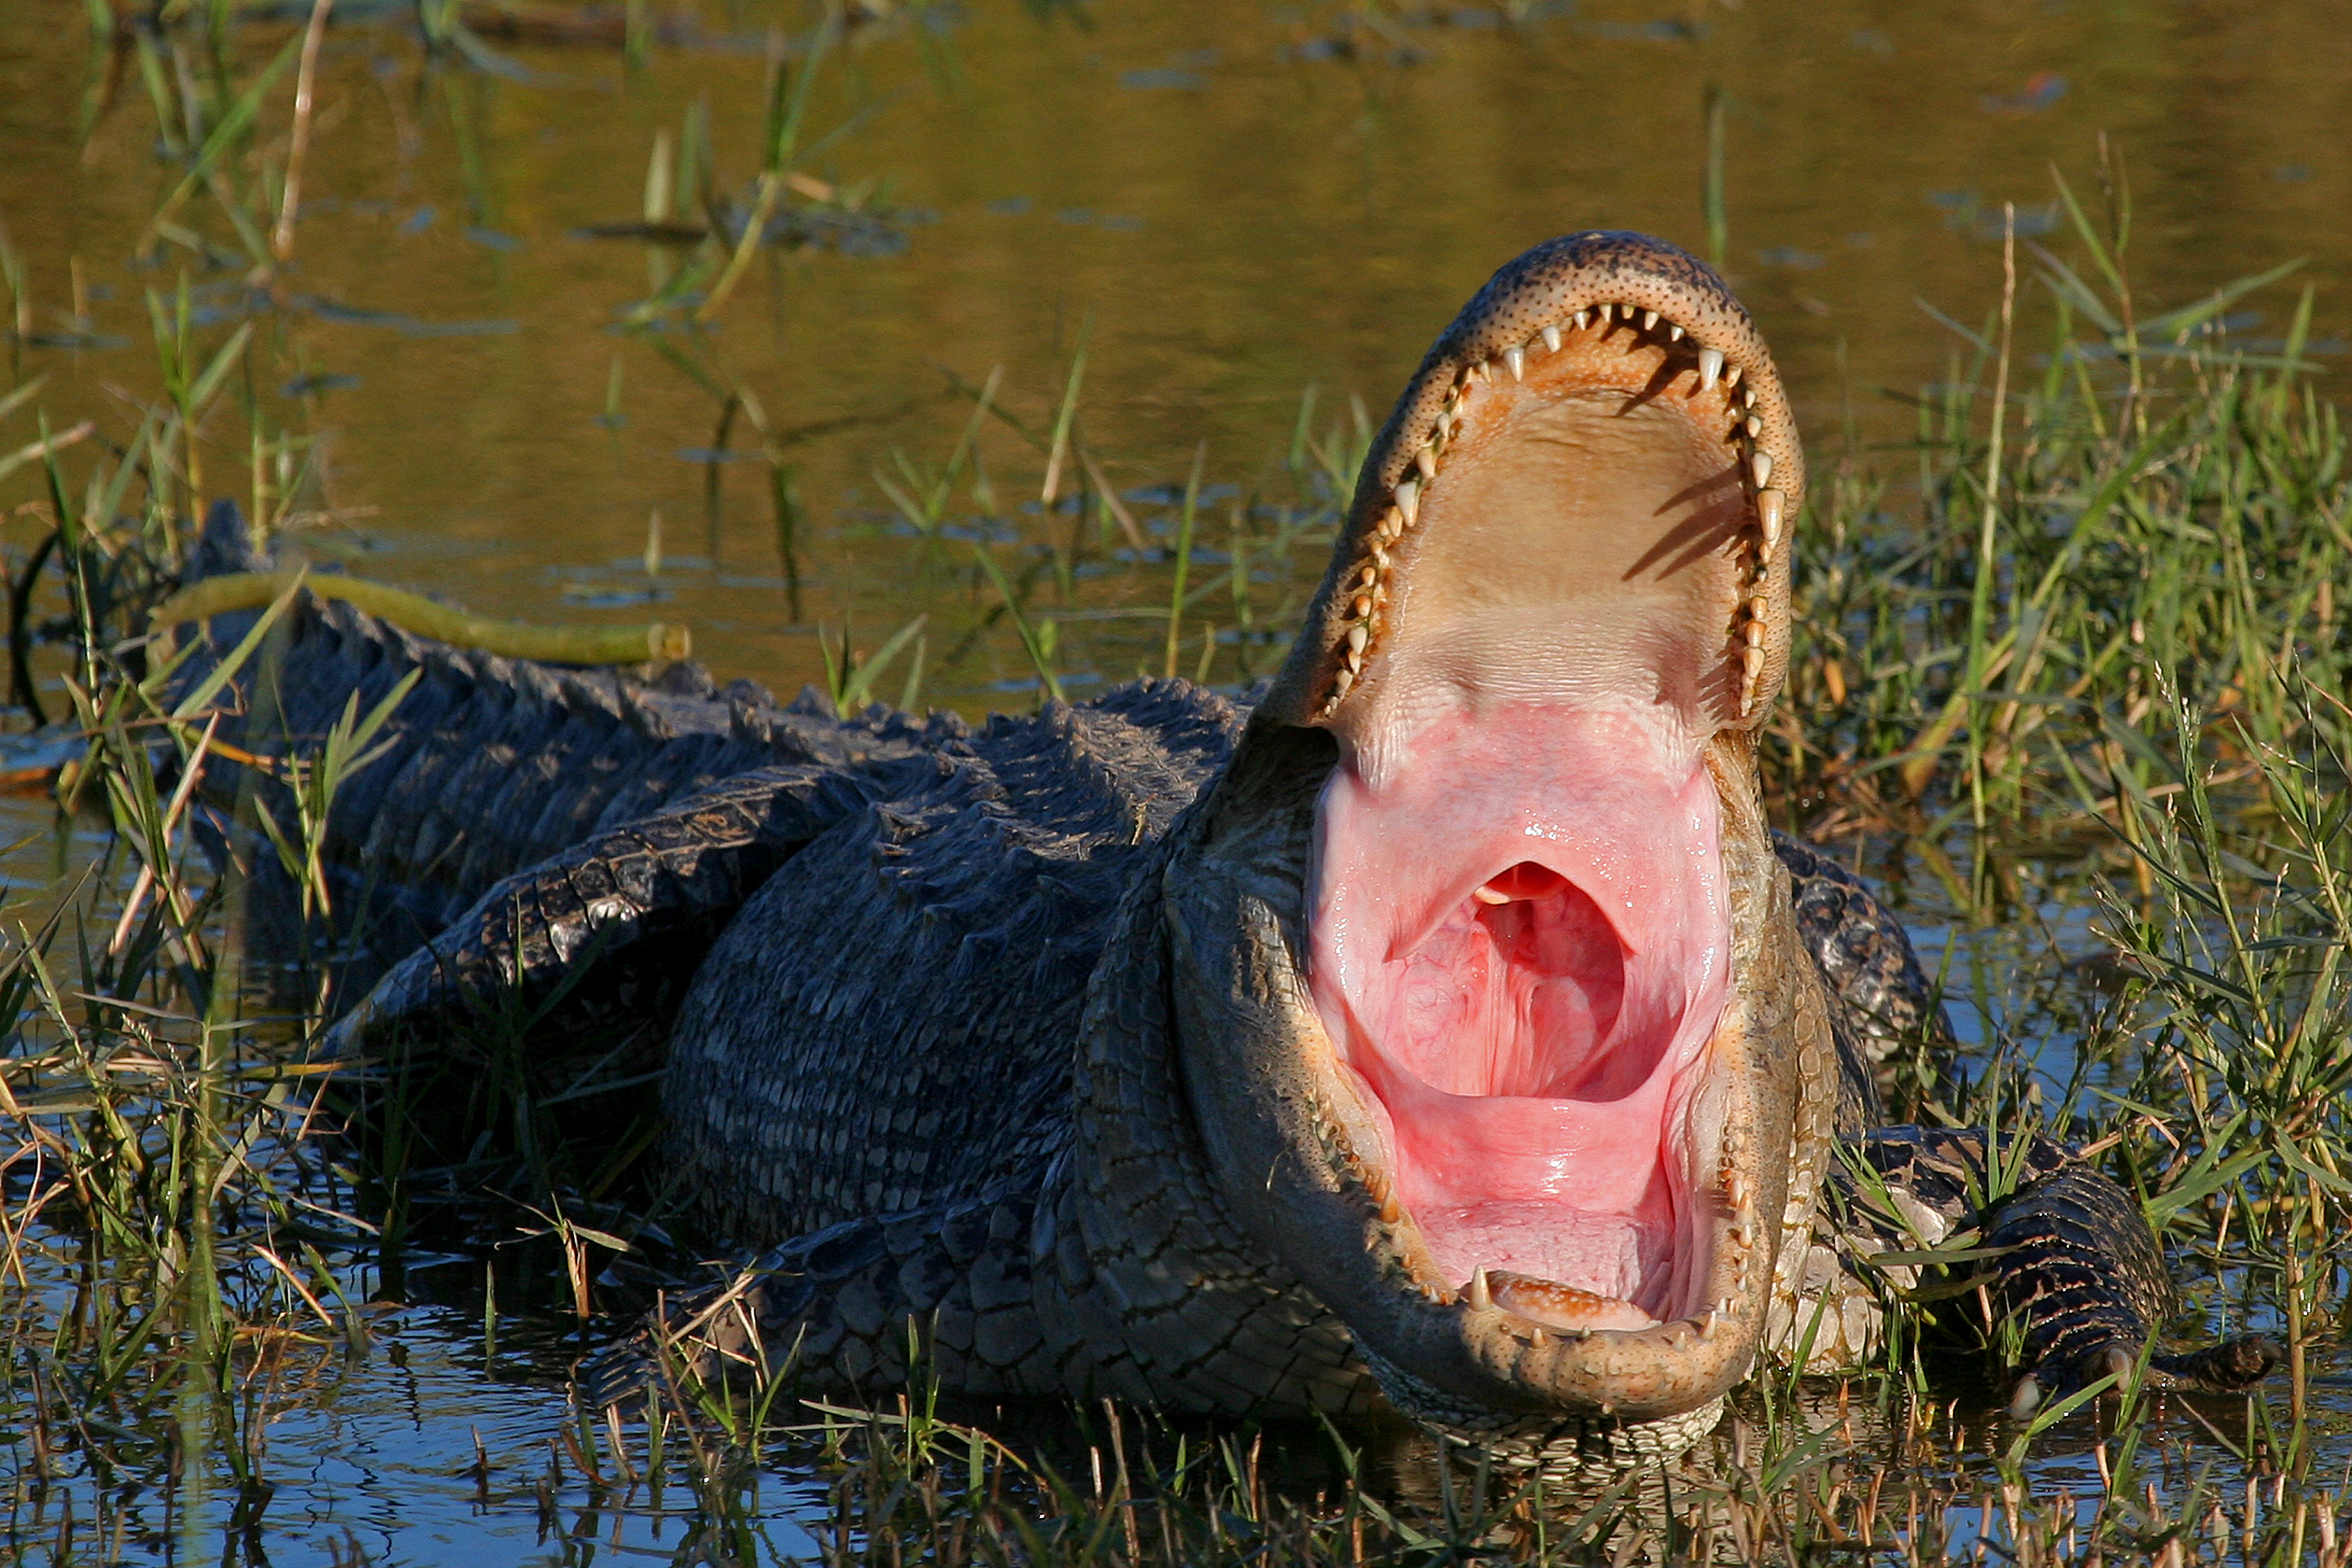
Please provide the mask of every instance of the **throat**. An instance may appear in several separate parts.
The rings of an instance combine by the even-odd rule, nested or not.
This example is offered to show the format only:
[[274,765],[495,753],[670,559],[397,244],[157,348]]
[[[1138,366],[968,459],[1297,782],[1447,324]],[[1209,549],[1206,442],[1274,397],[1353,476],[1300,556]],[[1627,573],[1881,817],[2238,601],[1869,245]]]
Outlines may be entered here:
[[1590,1326],[1633,1326],[1679,1310],[1691,1230],[1686,1092],[1729,993],[1730,923],[1718,852],[1719,805],[1697,748],[1660,708],[1591,708],[1528,703],[1439,715],[1385,747],[1376,774],[1343,760],[1318,800],[1309,985],[1323,1023],[1386,1140],[1391,1180],[1443,1272],[1458,1282],[1485,1268],[1559,1286],[1550,1295],[1600,1304]]

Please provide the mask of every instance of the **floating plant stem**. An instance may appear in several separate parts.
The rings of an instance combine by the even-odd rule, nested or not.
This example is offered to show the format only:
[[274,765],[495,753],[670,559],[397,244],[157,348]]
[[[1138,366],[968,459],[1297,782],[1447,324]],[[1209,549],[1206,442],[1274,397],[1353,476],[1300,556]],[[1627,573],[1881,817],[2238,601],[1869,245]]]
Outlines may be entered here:
[[199,580],[165,599],[152,615],[158,628],[263,606],[297,584],[315,597],[339,599],[420,635],[502,656],[560,664],[599,665],[684,659],[691,655],[690,629],[672,622],[618,626],[545,626],[482,617],[413,593],[367,580],[335,574],[307,576],[298,572],[257,572],[218,575]]

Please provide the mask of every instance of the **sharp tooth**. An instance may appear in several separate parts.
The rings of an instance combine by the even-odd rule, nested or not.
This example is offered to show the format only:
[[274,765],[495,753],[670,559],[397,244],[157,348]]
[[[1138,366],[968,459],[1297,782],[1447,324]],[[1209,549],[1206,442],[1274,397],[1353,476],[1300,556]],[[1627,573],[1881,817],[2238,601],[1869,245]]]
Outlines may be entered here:
[[1474,889],[1474,896],[1478,901],[1489,905],[1501,905],[1510,901],[1507,895],[1499,892],[1487,886],[1483,885]]
[[1525,353],[1523,348],[1515,346],[1506,351],[1504,360],[1514,382],[1523,381]]
[[1543,1349],[1549,1343],[1549,1336],[1541,1327],[1530,1329],[1528,1342],[1531,1349]]
[[1760,436],[1761,421],[1758,416],[1750,415],[1745,422],[1745,427],[1748,434],[1751,438]]
[[1486,1310],[1492,1306],[1491,1291],[1486,1270],[1484,1266],[1480,1266],[1474,1274],[1466,1288],[1466,1302],[1474,1310]]
[[1373,606],[1372,598],[1368,595],[1360,595],[1351,602],[1350,614],[1360,621],[1369,617]]
[[1590,309],[1578,310],[1573,317],[1574,324],[1580,331],[1588,327],[1591,314]]
[[1759,677],[1765,662],[1765,655],[1762,647],[1751,646],[1745,648],[1743,654],[1743,668],[1745,675],[1752,681]]
[[[1346,639],[1350,658],[1360,658],[1369,640],[1369,631],[1366,626],[1360,623],[1349,627]],[[1370,610],[1368,603],[1365,609]]]
[[1772,461],[1769,452],[1759,451],[1753,455],[1752,467],[1755,483],[1760,488],[1768,484],[1772,469]]
[[1767,553],[1776,549],[1782,531],[1785,500],[1783,492],[1774,489],[1762,489],[1758,495],[1758,509]]
[[1748,607],[1749,615],[1758,622],[1761,623],[1769,619],[1769,602],[1768,597],[1762,595],[1756,595],[1749,599]]
[[[1765,625],[1761,620],[1750,619],[1743,626],[1743,637],[1748,647],[1753,649],[1761,647],[1765,635]],[[1360,626],[1352,629],[1349,635],[1352,643],[1357,634],[1364,629]]]
[[1414,455],[1415,464],[1424,480],[1433,479],[1436,473],[1437,465],[1435,453],[1431,447],[1424,445]]
[[1560,349],[1562,339],[1560,330],[1556,324],[1544,327],[1541,331],[1541,338],[1548,351],[1556,353]]
[[1741,388],[1740,394],[1742,401],[1744,406],[1751,409],[1755,406],[1757,398],[1754,387],[1751,385]]
[[1728,367],[1727,373],[1727,379],[1729,385],[1736,387],[1739,384],[1743,374],[1742,367],[1735,363]]
[[1660,313],[1654,310],[1644,311],[1643,321],[1643,330],[1648,331],[1654,330],[1660,319]]
[[1348,668],[1342,667],[1336,674],[1334,679],[1334,699],[1343,698],[1350,689],[1356,679],[1355,672]]
[[1717,384],[1725,368],[1725,356],[1718,349],[1707,348],[1702,350],[1699,355],[1699,366],[1703,390],[1712,390]]
[[1400,1220],[1402,1213],[1400,1205],[1392,1191],[1383,1194],[1380,1214],[1381,1220],[1385,1225],[1393,1226]]
[[1678,324],[1669,324],[1669,336],[1670,342],[1678,342],[1685,336],[1685,329]]
[[1396,487],[1394,492],[1396,504],[1405,527],[1410,527],[1416,521],[1420,489],[1417,481],[1408,479]]

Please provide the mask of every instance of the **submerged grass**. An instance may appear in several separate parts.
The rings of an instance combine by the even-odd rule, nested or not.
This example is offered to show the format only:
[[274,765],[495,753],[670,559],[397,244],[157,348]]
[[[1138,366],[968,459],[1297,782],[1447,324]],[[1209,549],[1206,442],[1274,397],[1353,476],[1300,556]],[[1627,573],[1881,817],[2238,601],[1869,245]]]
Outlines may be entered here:
[[[2277,1331],[2294,1361],[2260,1398],[2200,1407],[2137,1393],[2008,1423],[1929,1350],[1977,1331],[1972,1292],[1916,1302],[1884,1373],[1832,1386],[1767,1375],[1691,1463],[1563,1496],[1404,1434],[1190,1426],[1118,1409],[946,1412],[919,1394],[879,1413],[803,1401],[784,1379],[742,1400],[698,1390],[611,1422],[551,1421],[541,1469],[477,1448],[476,1502],[534,1514],[548,1555],[583,1562],[633,1521],[680,1562],[1342,1563],[1470,1560],[2346,1562],[2345,1405],[2326,1383],[2349,1282],[2333,1240],[2352,1212],[2352,821],[2346,606],[2352,602],[2352,484],[2342,412],[2313,381],[2307,292],[2282,347],[2238,347],[2228,310],[2270,273],[2170,308],[2132,297],[2127,184],[2105,164],[2095,202],[2061,184],[2064,245],[2011,244],[1999,300],[1916,403],[1916,438],[1903,454],[1822,447],[1800,542],[1798,647],[1766,762],[1776,818],[1853,855],[1908,898],[1970,1047],[1960,1063],[1913,1060],[1897,1095],[1927,1121],[2055,1129],[2141,1194],[2193,1285],[2188,1321]],[[265,311],[211,325],[186,279],[148,294],[158,391],[120,431],[44,424],[37,380],[0,396],[0,479],[37,479],[6,594],[15,701],[37,725],[53,702],[84,749],[60,781],[60,812],[103,826],[105,850],[64,887],[6,910],[0,993],[12,1026],[0,1073],[0,1555],[52,1563],[267,1552],[277,1426],[331,1406],[339,1370],[392,1354],[375,1331],[415,1196],[396,1146],[358,1169],[304,1048],[325,1007],[248,970],[236,920],[253,864],[194,852],[202,829],[272,857],[307,919],[331,920],[316,836],[382,715],[356,711],[316,756],[271,760],[292,812],[202,793],[222,688],[169,696],[163,652],[139,637],[206,497],[234,489],[274,529],[322,507],[315,438],[256,392],[289,372]],[[1095,444],[1081,331],[1057,386],[950,384],[969,419],[944,462],[896,452],[876,479],[935,605],[867,653],[847,628],[823,634],[833,703],[994,691],[1076,699],[1144,672],[1246,689],[1281,657],[1371,436],[1360,402],[1332,417],[1311,390],[1255,468],[1207,450],[1134,463]],[[713,163],[707,114],[656,134],[645,195],[648,288],[618,326],[710,396],[719,454],[740,424],[756,438],[795,622],[811,528],[795,494],[791,446],[714,331],[787,205],[847,221],[873,201],[805,173],[812,86],[862,11],[771,42],[761,169],[731,196]],[[238,76],[232,6],[180,5],[102,30],[112,92],[143,93],[172,174],[144,240],[201,270],[226,261],[266,297],[299,242],[299,123],[280,145],[259,132],[311,32],[278,30]],[[555,1301],[534,1376],[551,1381],[608,1236],[600,1179],[550,1160],[484,1240],[541,1239],[516,1270]],[[493,6],[417,9],[461,128],[464,69],[495,69]],[[480,1266],[481,1381],[503,1367],[496,1268]],[[16,349],[32,334],[21,262],[0,243]],[[641,56],[657,20],[633,5],[614,44]],[[1348,12],[1368,39],[1395,31],[1385,6]]]

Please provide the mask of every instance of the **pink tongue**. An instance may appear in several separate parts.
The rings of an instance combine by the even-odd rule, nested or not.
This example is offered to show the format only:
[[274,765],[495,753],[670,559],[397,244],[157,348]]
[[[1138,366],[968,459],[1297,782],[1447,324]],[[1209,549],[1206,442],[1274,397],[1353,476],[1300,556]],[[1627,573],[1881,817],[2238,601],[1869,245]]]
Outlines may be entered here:
[[1654,710],[1596,710],[1530,704],[1435,719],[1394,749],[1376,784],[1349,761],[1335,770],[1319,800],[1310,985],[1328,1034],[1386,1113],[1397,1190],[1449,1278],[1463,1279],[1483,1263],[1622,1300],[1658,1295],[1670,1270],[1675,1215],[1663,1159],[1674,1084],[1709,1038],[1727,990],[1729,922],[1721,885],[1716,793],[1693,747],[1672,733]]

